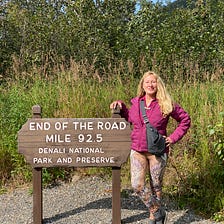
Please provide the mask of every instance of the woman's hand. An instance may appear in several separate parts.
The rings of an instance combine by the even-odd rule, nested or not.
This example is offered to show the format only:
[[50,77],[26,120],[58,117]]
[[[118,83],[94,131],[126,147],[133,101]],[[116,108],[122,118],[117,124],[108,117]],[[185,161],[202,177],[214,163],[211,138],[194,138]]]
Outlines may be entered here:
[[173,143],[171,138],[169,137],[165,137],[166,141],[166,146],[169,146]]
[[110,105],[110,109],[116,109],[117,105],[121,108],[120,109],[122,108],[122,103],[119,101],[113,101]]

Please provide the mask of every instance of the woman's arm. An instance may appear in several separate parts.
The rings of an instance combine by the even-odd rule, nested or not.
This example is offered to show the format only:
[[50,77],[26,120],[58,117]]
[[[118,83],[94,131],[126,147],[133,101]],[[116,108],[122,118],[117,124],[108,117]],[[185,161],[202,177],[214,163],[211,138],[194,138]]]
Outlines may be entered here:
[[129,115],[129,111],[124,102],[120,100],[115,100],[117,101],[113,101],[110,105],[110,109],[116,109],[117,106],[121,107],[120,108],[120,113],[121,117],[126,119],[128,122]]
[[179,123],[177,127],[173,132],[168,138],[169,138],[173,144],[180,140],[187,132],[190,127],[191,123],[191,120],[189,115],[180,105],[176,104],[175,104],[174,108],[171,114],[172,119],[173,118]]

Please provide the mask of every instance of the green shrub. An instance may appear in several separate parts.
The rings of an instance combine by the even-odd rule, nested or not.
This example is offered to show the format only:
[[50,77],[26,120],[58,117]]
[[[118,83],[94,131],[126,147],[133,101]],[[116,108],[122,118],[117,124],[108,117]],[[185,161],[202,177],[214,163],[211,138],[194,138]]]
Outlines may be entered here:
[[[80,79],[79,73],[75,73],[70,71],[61,73],[54,79],[43,80],[38,76],[29,74],[29,78],[17,79],[8,83],[1,89],[0,102],[1,107],[0,154],[0,171],[1,187],[9,181],[14,181],[15,185],[26,182],[30,182],[32,176],[31,167],[27,165],[23,156],[18,154],[17,147],[17,133],[28,118],[32,116],[31,106],[38,104],[43,108],[42,117],[53,117],[72,118],[111,117],[111,112],[108,105],[115,99],[122,99],[129,106],[130,98],[135,96],[139,79],[134,78],[134,75],[127,73],[117,69],[108,74],[109,78],[102,79],[96,77],[93,71],[87,72],[87,68],[81,72],[86,75]],[[210,217],[217,214],[214,218],[220,217],[220,212],[223,208],[224,188],[223,183],[224,175],[222,157],[219,157],[221,148],[216,146],[223,138],[223,127],[217,114],[219,114],[224,107],[222,97],[224,94],[223,82],[208,82],[202,83],[195,80],[191,82],[182,82],[180,78],[178,84],[170,82],[164,77],[168,88],[175,101],[181,104],[190,115],[192,120],[192,125],[186,136],[178,143],[174,147],[173,162],[168,164],[166,179],[164,183],[165,193],[178,202],[181,207],[190,206]],[[110,176],[111,169],[96,169],[98,168],[84,169],[45,168],[43,171],[43,181],[44,185],[52,184],[60,180],[70,180],[75,172],[88,175],[97,174]],[[129,166],[127,162],[122,168],[122,183],[126,185],[130,180]],[[174,129],[176,124],[171,120],[167,130],[170,132]],[[182,76],[177,74],[175,80]],[[208,136],[208,125],[210,132]]]
[[214,151],[220,160],[223,164],[224,165],[224,131],[224,112],[220,112],[219,117],[220,117],[220,121],[212,127],[212,125],[209,126],[209,134],[212,138],[212,143],[214,150]]

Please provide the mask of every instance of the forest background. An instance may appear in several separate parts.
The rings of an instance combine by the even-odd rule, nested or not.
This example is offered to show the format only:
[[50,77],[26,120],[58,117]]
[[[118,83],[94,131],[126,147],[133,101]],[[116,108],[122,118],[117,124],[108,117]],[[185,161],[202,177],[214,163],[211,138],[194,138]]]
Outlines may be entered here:
[[[138,82],[144,71],[153,70],[161,75],[175,101],[181,104],[190,115],[192,120],[191,128],[185,137],[173,147],[166,172],[164,184],[164,193],[182,207],[191,207],[197,212],[218,221],[224,221],[224,145],[223,141],[224,131],[224,84],[223,66],[224,62],[224,2],[220,0],[180,0],[172,2],[159,2],[127,0],[38,0],[33,1],[23,0],[3,0],[0,4],[0,93],[1,124],[0,135],[0,192],[4,193],[11,186],[16,187],[31,181],[32,173],[23,156],[18,154],[17,147],[17,133],[28,118],[32,116],[31,111],[32,106],[38,104],[43,108],[43,117],[71,117],[75,118],[84,117],[111,117],[111,112],[108,105],[115,99],[122,99],[128,104],[131,97],[135,97]],[[43,170],[43,182],[47,184],[60,180],[69,181],[76,171],[83,175],[98,174],[106,176],[111,174],[110,169],[101,169],[53,168]],[[122,186],[129,184],[129,161],[122,169]],[[171,121],[169,128],[170,133],[176,124]]]

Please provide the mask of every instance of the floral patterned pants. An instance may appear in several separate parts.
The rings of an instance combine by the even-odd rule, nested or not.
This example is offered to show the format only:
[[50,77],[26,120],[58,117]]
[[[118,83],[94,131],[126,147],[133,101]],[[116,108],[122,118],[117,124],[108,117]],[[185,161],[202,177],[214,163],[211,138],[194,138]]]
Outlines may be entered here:
[[[161,205],[160,199],[156,196],[156,193],[162,191],[162,182],[167,160],[167,154],[164,154],[164,155],[160,157],[156,157],[156,156],[146,152],[141,153],[133,150],[131,150],[130,158],[131,164],[131,183],[134,190],[148,208],[153,211],[153,210],[158,209]],[[147,173],[149,176],[148,181],[146,181],[147,179]]]

